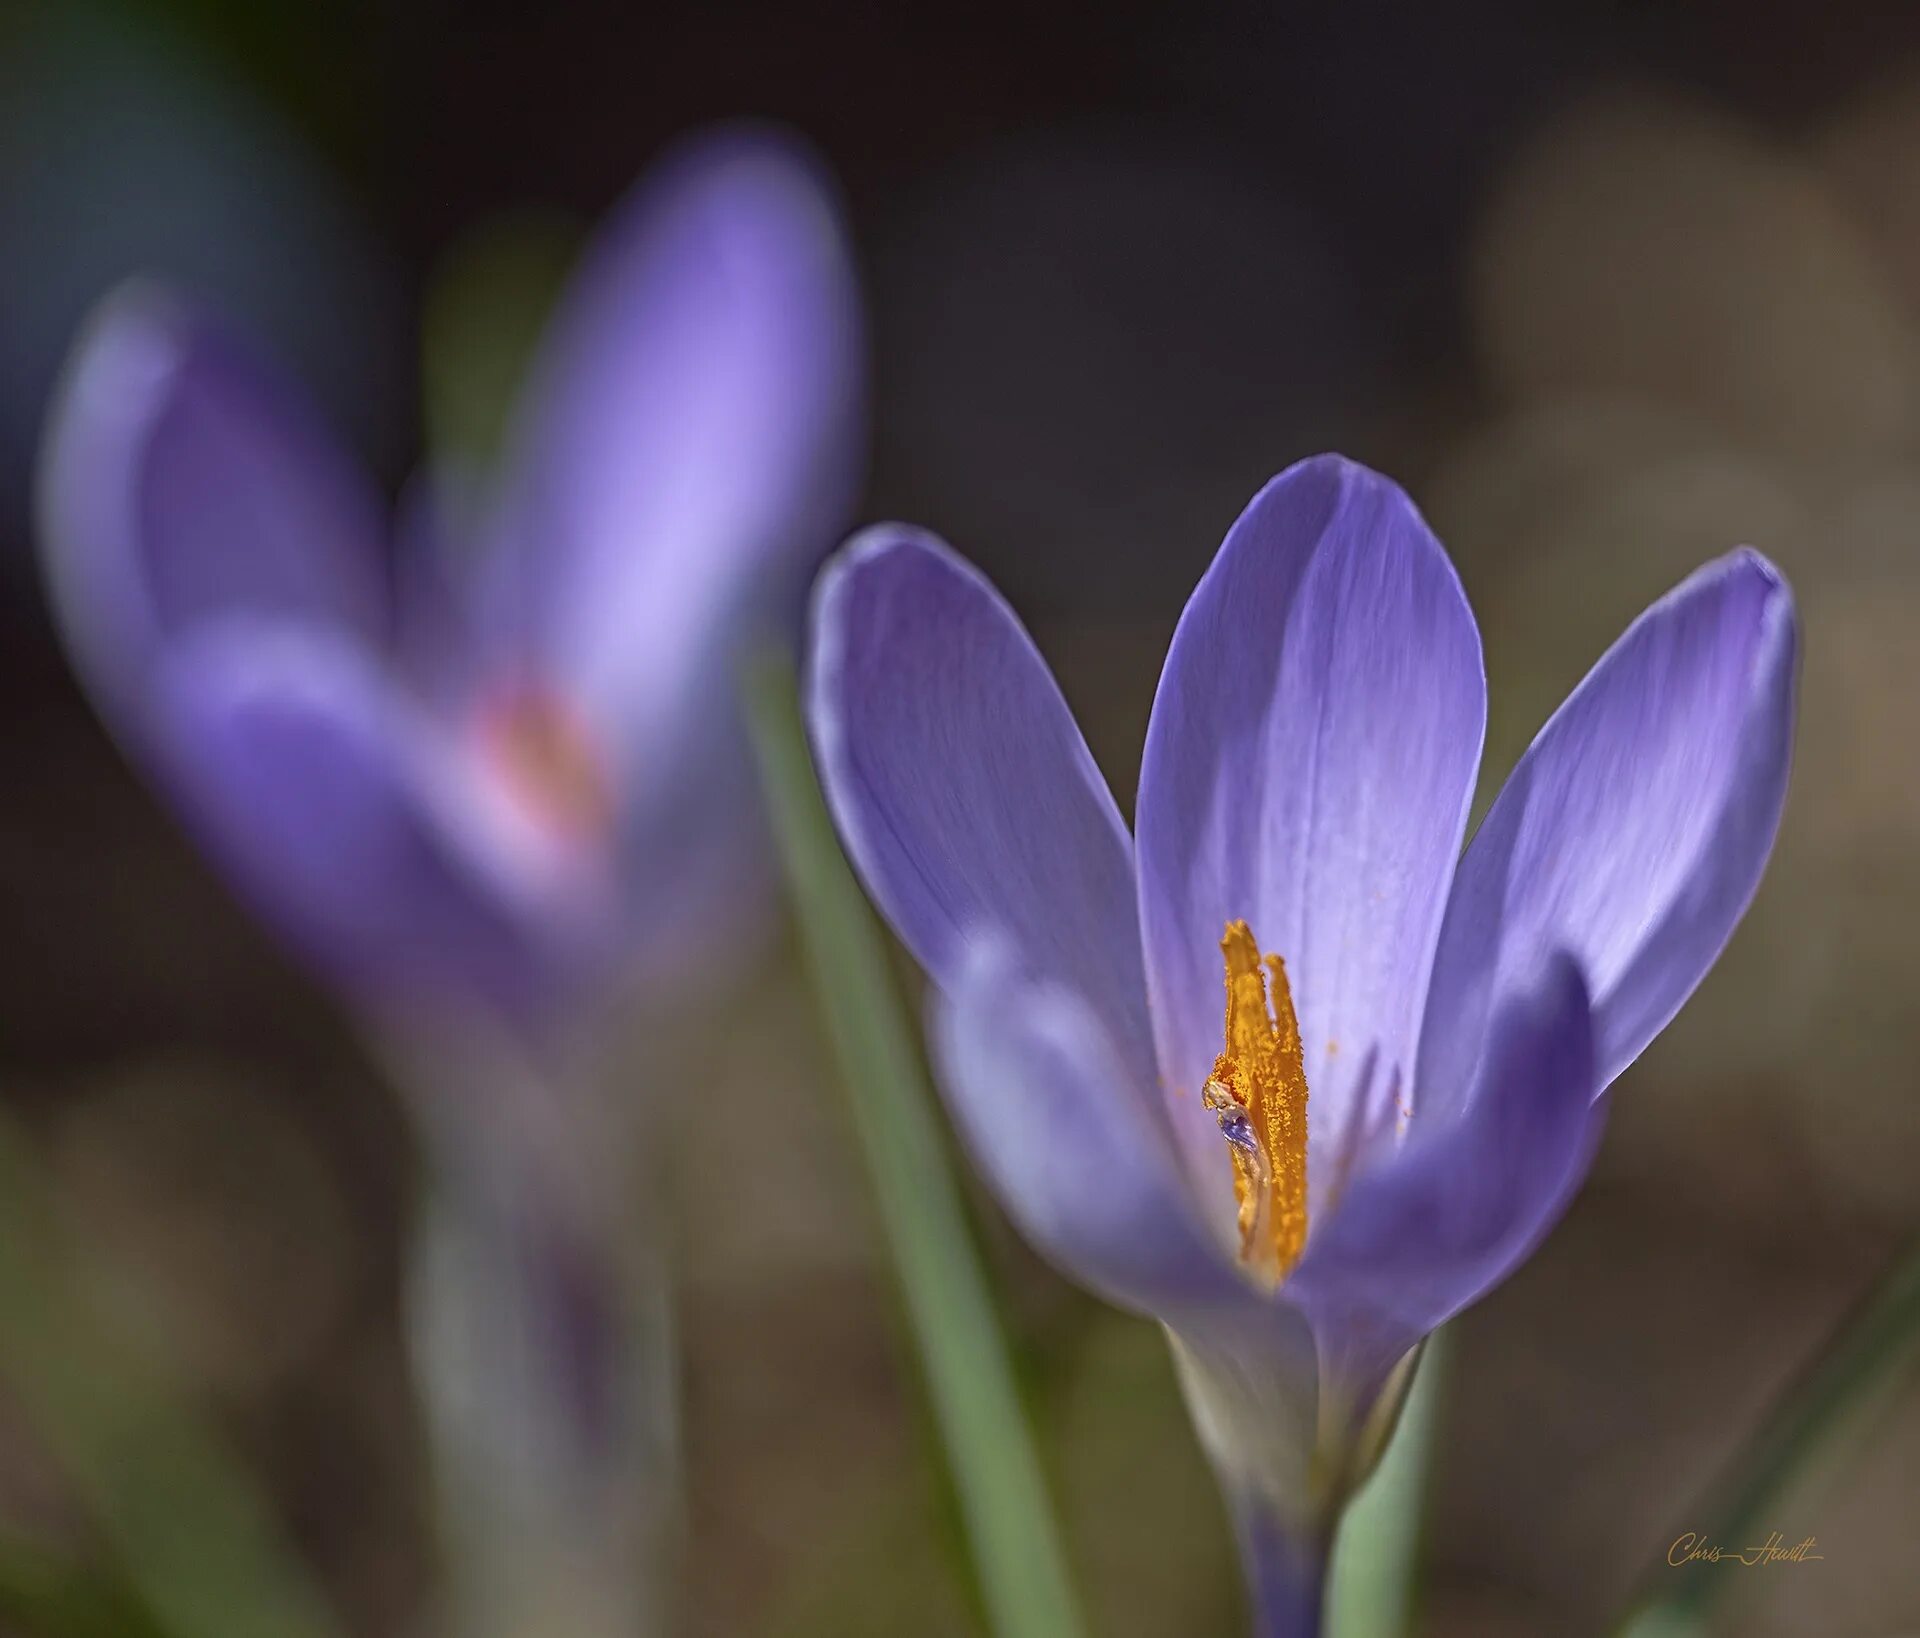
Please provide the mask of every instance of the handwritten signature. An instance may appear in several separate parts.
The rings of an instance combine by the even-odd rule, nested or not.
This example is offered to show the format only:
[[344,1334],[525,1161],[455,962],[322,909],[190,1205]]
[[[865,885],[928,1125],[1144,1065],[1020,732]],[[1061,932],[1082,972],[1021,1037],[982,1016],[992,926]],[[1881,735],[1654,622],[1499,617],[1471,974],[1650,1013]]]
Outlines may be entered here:
[[1771,1533],[1764,1544],[1743,1549],[1729,1549],[1710,1542],[1701,1534],[1690,1531],[1679,1535],[1668,1549],[1667,1562],[1676,1568],[1693,1563],[1728,1563],[1750,1568],[1765,1565],[1822,1561],[1825,1556],[1816,1551],[1817,1538],[1809,1536],[1797,1544],[1789,1545],[1778,1531]]

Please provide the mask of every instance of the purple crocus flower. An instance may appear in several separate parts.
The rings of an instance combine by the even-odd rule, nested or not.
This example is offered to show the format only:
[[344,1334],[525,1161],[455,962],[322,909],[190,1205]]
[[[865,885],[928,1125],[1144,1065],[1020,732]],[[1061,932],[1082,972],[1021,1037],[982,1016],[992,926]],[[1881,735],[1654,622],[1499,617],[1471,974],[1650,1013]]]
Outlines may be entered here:
[[1012,612],[980,575],[932,536],[892,524],[865,531],[827,569],[816,594],[808,704],[818,763],[841,834],[874,899],[936,985],[933,1038],[944,1090],[979,1164],[1026,1235],[1070,1277],[1168,1327],[1199,1431],[1234,1511],[1263,1632],[1314,1631],[1325,1550],[1340,1508],[1363,1474],[1417,1343],[1514,1271],[1561,1212],[1593,1156],[1610,1084],[1672,1017],[1717,956],[1757,886],[1781,813],[1788,771],[1797,629],[1788,587],[1767,560],[1745,549],[1705,566],[1639,618],[1544,728],[1461,855],[1483,739],[1486,686],[1478,630],[1446,554],[1401,489],[1360,465],[1321,456],[1277,476],[1237,521],[1179,621],[1151,712],[1132,838],[1046,666]]
[[127,751],[147,768],[250,901],[337,985],[389,1009],[463,998],[522,1013],[582,994],[633,963],[668,969],[725,926],[756,874],[751,784],[727,701],[742,626],[797,607],[812,553],[841,519],[857,475],[860,366],[856,293],[834,209],[812,160],[776,134],[736,128],[689,142],[665,160],[598,236],[544,339],[499,472],[478,504],[458,508],[445,481],[390,534],[370,482],[334,445],[302,398],[202,315],[146,286],[110,297],[80,344],[53,413],[42,469],[41,531],[55,614],[89,691]]
[[755,620],[797,620],[806,574],[850,502],[858,471],[862,364],[855,282],[829,191],[811,159],[773,132],[735,129],[693,140],[668,157],[599,234],[543,339],[497,475],[436,475],[391,529],[369,481],[332,442],[302,398],[205,317],[145,286],[111,297],[80,344],[52,415],[41,471],[42,541],[58,624],[100,713],[249,901],[354,1004],[408,1085],[433,1167],[407,1309],[460,1568],[463,1631],[631,1631],[649,1606],[670,1464],[668,1372],[659,1364],[661,1260],[630,1237],[632,1165],[646,1127],[640,1101],[597,1096],[593,1005],[625,979],[656,987],[738,941],[766,885],[745,743],[731,707],[736,652]]

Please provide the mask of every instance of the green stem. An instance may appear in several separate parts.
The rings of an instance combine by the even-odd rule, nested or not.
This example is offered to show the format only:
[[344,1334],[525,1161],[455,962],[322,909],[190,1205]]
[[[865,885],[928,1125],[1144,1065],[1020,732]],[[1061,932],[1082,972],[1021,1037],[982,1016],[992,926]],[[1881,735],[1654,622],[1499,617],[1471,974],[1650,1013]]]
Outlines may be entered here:
[[1358,1491],[1338,1527],[1329,1584],[1328,1638],[1395,1638],[1412,1630],[1423,1516],[1444,1381],[1451,1349],[1445,1330],[1431,1336],[1424,1347],[1399,1422],[1375,1470]]
[[1001,1638],[1073,1638],[1083,1627],[1040,1468],[1017,1392],[1007,1348],[939,1134],[912,1033],[903,1020],[880,932],[842,855],[816,781],[787,665],[771,660],[753,668],[746,681],[747,703],[769,807],[811,972],[875,1193],[935,1416],[942,1435],[989,1618]]
[[[1745,1546],[1800,1471],[1850,1411],[1856,1408],[1920,1342],[1920,1242],[1916,1242],[1838,1325],[1821,1351],[1776,1401],[1711,1493],[1720,1499],[1705,1510],[1705,1540],[1729,1546]],[[1649,1569],[1645,1584],[1664,1587],[1638,1607],[1620,1630],[1633,1634],[1676,1633],[1698,1630],[1704,1613],[1729,1581],[1728,1577],[1675,1571],[1663,1561]]]

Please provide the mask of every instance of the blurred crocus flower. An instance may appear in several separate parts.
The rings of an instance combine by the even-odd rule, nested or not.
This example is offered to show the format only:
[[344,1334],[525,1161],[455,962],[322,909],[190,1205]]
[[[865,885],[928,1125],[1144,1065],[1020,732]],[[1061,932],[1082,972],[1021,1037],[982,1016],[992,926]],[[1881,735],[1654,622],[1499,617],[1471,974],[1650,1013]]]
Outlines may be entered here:
[[1263,1632],[1315,1631],[1326,1543],[1422,1338],[1514,1271],[1557,1217],[1590,1164],[1611,1083],[1670,1019],[1716,958],[1759,882],[1785,797],[1793,706],[1796,618],[1782,577],[1746,549],[1704,567],[1639,618],[1541,732],[1461,856],[1482,744],[1486,696],[1479,633],[1449,560],[1402,490],[1363,467],[1325,456],[1273,479],[1234,526],[1179,622],[1152,707],[1132,838],[1043,660],[995,590],[935,538],[896,525],[867,530],[829,568],[817,593],[808,706],[819,766],[841,833],[873,897],[936,984],[935,1043],[946,1094],[980,1164],[1024,1232],[1071,1277],[1168,1326],[1198,1427],[1234,1511]]
[[110,298],[80,343],[52,417],[41,473],[42,544],[60,628],[98,708],[255,906],[352,998],[388,1007],[457,998],[536,1015],[637,964],[668,969],[729,924],[759,879],[750,777],[728,704],[737,644],[751,622],[795,613],[812,558],[849,506],[859,466],[860,354],[855,290],[838,220],[812,162],[776,134],[736,129],[694,140],[666,159],[600,233],[542,342],[498,472],[478,484],[432,480],[391,530],[373,489],[298,396],[204,317],[146,286]]
[[408,1321],[449,1517],[459,1631],[589,1638],[644,1628],[670,1523],[673,1461],[663,1258],[634,1228],[634,1166],[646,1148],[644,1100],[610,1098],[593,1082],[601,1000],[667,985],[738,940],[770,898],[732,672],[756,622],[797,622],[807,574],[851,502],[860,462],[862,362],[851,265],[827,188],[810,159],[772,132],[735,129],[693,140],[663,162],[593,243],[539,346],[496,473],[433,473],[390,528],[374,491],[294,390],[178,299],[138,286],[111,298],[79,345],[52,417],[41,469],[42,543],[59,626],[99,711],[250,902],[349,999],[414,1096],[432,1176],[409,1285]]

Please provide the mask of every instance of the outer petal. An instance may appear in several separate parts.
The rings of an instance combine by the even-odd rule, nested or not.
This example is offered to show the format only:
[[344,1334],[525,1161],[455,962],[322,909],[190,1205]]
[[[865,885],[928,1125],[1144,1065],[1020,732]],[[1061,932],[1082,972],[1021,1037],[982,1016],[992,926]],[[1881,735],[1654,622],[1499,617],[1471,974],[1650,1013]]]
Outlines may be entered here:
[[40,474],[41,543],[55,612],[87,684],[119,730],[139,738],[144,685],[163,645],[210,618],[238,613],[287,616],[377,637],[385,622],[378,501],[294,392],[203,321],[151,287],[131,286],[107,300],[78,345],[49,421]]
[[532,980],[532,960],[513,901],[519,891],[467,825],[480,807],[479,792],[458,787],[445,750],[359,649],[327,633],[280,624],[232,623],[205,630],[170,653],[158,676],[155,705],[158,763],[190,825],[246,898],[307,957],[350,989],[387,995],[408,985],[477,987],[502,997],[522,993]]
[[1744,549],[1703,568],[1645,612],[1603,658],[1544,728],[1487,815],[1460,866],[1440,943],[1421,1054],[1420,1096],[1446,1101],[1467,1084],[1484,1037],[1490,996],[1501,993],[1555,948],[1571,949],[1589,978],[1596,1012],[1596,1095],[1637,1056],[1679,1008],[1717,957],[1757,887],[1784,805],[1792,733],[1796,626],[1790,591],[1776,569],[1758,554]]
[[1331,1380],[1368,1393],[1407,1349],[1507,1276],[1537,1245],[1585,1176],[1601,1127],[1602,1107],[1592,1101],[1594,1026],[1586,987],[1575,961],[1563,953],[1550,958],[1538,986],[1514,996],[1497,1016],[1478,1082],[1460,1115],[1444,1121],[1429,1110],[1415,1114],[1409,1139],[1397,1153],[1359,1174],[1313,1232],[1283,1294],[1310,1315]]
[[944,1091],[975,1159],[1024,1235],[1065,1273],[1117,1304],[1162,1317],[1208,1301],[1247,1305],[1249,1290],[1201,1224],[1151,1097],[1121,1058],[1092,1008],[1062,985],[1023,972],[1010,946],[994,940],[969,945],[953,985],[934,1004],[934,1038]]
[[598,718],[609,757],[635,781],[657,789],[685,734],[699,738],[719,696],[730,697],[733,628],[745,611],[769,615],[789,597],[795,612],[806,572],[839,525],[860,466],[857,432],[862,383],[857,294],[829,188],[811,158],[774,132],[737,129],[697,140],[666,159],[599,236],[544,343],[510,463],[497,617],[518,624],[545,675],[570,689]]
[[1130,840],[1115,804],[1043,659],[1009,608],[982,576],[929,534],[890,524],[866,530],[828,566],[816,590],[808,684],[809,724],[828,801],[852,859],[881,910],[936,984],[956,985],[969,939],[996,932],[1014,947],[1027,971],[1090,1000],[1136,1081],[1151,1083],[1152,1055],[1145,1019]]
[[1161,1067],[1200,1165],[1223,1177],[1228,1158],[1195,1093],[1221,1043],[1222,975],[1217,942],[1229,919],[1247,918],[1262,948],[1285,957],[1301,1024],[1310,1091],[1310,1156],[1315,1194],[1366,1134],[1390,1120],[1410,1072],[1432,951],[1470,800],[1485,724],[1485,686],[1478,634],[1451,563],[1404,493],[1374,472],[1332,456],[1299,464],[1269,483],[1238,520],[1182,615],[1155,701],[1143,763],[1137,821],[1142,926]]

